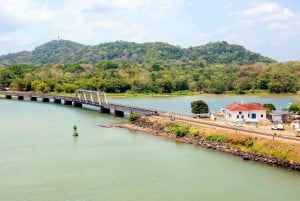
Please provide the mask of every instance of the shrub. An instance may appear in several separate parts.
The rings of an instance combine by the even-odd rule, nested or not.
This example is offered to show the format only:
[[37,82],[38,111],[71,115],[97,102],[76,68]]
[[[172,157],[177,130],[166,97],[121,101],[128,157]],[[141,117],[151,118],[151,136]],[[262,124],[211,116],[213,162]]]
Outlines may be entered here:
[[130,117],[128,118],[130,122],[134,122],[140,118],[142,116],[139,114],[132,113],[128,116]]
[[171,124],[171,125],[167,127],[168,131],[176,135],[176,137],[182,137],[186,136],[189,132],[189,128],[186,127],[182,125],[178,124],[174,123],[176,124]]
[[248,139],[248,140],[244,142],[244,146],[248,148],[253,146],[254,142],[253,139]]
[[196,131],[191,134],[195,137],[196,137],[200,136],[200,132],[198,131]]

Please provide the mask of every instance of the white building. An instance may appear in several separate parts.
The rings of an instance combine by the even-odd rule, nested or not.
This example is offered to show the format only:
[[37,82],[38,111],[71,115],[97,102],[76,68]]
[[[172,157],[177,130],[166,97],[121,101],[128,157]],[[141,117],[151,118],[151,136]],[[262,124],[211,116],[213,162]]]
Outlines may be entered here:
[[293,120],[291,123],[291,127],[295,129],[299,129],[300,127],[300,120]]
[[265,121],[266,119],[266,108],[258,104],[254,103],[232,103],[234,104],[227,105],[225,108],[225,119],[232,121],[241,122],[243,121],[248,122],[253,122],[255,123],[259,121]]

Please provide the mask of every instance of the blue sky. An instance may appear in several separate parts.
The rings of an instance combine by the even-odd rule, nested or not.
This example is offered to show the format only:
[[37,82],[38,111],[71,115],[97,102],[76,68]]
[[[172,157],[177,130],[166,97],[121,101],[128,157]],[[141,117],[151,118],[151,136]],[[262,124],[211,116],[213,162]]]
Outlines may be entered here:
[[233,44],[239,44],[250,50],[280,61],[300,60],[300,2],[293,0],[214,0],[207,1],[201,0],[0,0],[0,55],[27,50],[32,50],[37,46],[49,41],[56,39],[59,31],[61,39],[71,40],[88,45],[95,45],[106,42],[112,42],[118,40],[138,42],[149,42],[160,41],[183,47],[197,46],[211,42],[224,41]]

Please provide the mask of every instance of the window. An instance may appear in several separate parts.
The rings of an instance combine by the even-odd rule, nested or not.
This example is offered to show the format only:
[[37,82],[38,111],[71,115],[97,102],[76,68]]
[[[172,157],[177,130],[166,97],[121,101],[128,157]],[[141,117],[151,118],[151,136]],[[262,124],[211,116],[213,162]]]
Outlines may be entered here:
[[239,114],[242,114],[242,112],[239,112]]
[[241,118],[244,119],[244,115],[242,115]]
[[239,115],[237,115],[237,119],[239,119]]
[[265,117],[263,116],[265,115],[261,114],[261,118]]

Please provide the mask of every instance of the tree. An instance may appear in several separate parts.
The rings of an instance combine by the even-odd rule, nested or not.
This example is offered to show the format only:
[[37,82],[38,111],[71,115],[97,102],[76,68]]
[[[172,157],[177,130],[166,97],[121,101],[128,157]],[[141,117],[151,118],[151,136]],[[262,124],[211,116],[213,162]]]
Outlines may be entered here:
[[50,88],[48,84],[44,82],[39,80],[34,80],[36,81],[32,81],[31,84],[32,88],[35,92],[48,93],[50,92]]
[[196,114],[207,113],[209,112],[209,110],[208,106],[204,101],[200,100],[196,101],[194,101],[191,103],[192,113]]
[[13,80],[10,85],[10,89],[13,90],[20,91],[24,91],[24,90],[26,86],[25,80],[20,78],[17,78]]
[[300,112],[300,108],[299,105],[298,105],[294,103],[292,104],[288,107],[288,110],[289,112],[298,113]]
[[263,108],[264,106],[267,110],[267,113],[271,113],[272,111],[276,110],[276,108],[273,104],[269,103],[265,103],[267,104],[263,104]]

